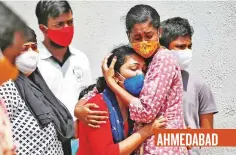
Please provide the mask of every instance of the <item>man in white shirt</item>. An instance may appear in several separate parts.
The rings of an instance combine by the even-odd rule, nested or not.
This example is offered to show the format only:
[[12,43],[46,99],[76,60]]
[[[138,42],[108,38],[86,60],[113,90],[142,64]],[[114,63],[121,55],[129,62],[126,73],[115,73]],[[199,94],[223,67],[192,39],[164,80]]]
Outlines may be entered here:
[[81,90],[88,85],[92,83],[92,77],[89,62],[87,56],[83,53],[76,49],[69,46],[72,40],[74,32],[73,14],[70,6],[67,1],[50,1],[39,1],[36,7],[36,15],[38,19],[38,23],[40,29],[44,35],[44,41],[38,45],[40,56],[38,64],[38,67],[41,73],[47,84],[52,91],[58,99],[63,102],[70,112],[73,117],[74,115],[74,108],[78,100],[79,95]]

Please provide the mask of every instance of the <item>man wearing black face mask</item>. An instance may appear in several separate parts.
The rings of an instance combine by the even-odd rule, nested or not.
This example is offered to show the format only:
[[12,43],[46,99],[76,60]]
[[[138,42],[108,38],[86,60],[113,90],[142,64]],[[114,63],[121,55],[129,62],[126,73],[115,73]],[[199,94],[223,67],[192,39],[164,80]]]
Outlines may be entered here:
[[38,63],[38,67],[41,73],[47,84],[57,98],[67,107],[73,117],[74,113],[74,108],[78,100],[79,95],[81,90],[86,86],[92,84],[92,77],[89,62],[87,56],[83,53],[75,49],[70,46],[74,33],[74,26],[72,9],[67,1],[56,1],[53,0],[49,1],[39,1],[36,7],[36,14],[38,21],[39,27],[44,36],[44,41],[38,44],[39,49],[40,53],[40,58]]

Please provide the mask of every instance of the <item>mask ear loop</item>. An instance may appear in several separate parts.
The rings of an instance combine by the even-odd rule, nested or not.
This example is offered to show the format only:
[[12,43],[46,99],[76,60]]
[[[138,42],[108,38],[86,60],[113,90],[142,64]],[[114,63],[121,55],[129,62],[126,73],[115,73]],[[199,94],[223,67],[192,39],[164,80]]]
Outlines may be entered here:
[[[127,78],[124,78],[119,72],[115,72],[125,80]],[[119,82],[120,83],[124,83],[124,81],[122,81],[118,80],[117,83]]]

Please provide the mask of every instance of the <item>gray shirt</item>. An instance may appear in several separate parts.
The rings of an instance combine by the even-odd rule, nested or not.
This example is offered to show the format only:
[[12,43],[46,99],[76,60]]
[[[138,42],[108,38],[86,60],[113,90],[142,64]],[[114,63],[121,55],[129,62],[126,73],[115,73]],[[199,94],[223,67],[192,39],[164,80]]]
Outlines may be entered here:
[[[193,129],[200,128],[200,123],[199,119],[201,114],[207,114],[212,113],[214,114],[218,112],[217,109],[215,101],[211,90],[203,79],[202,79],[197,75],[190,72],[186,70],[182,70],[184,71],[181,71],[182,75],[183,83],[184,90],[183,103],[184,118],[186,127],[190,127]],[[192,148],[191,151],[191,155],[200,155],[200,150],[197,148]]]

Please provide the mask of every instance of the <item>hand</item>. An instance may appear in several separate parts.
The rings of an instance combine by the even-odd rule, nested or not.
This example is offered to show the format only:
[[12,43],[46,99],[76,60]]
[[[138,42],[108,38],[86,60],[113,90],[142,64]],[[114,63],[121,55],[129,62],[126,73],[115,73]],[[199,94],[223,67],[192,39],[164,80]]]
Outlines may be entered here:
[[14,145],[14,148],[10,149],[4,149],[3,151],[3,155],[17,155],[15,151],[16,147]]
[[156,133],[157,130],[160,129],[165,128],[166,126],[167,119],[162,116],[159,116],[161,117],[155,119],[152,123],[146,124],[143,128],[147,134],[147,138],[148,137]]
[[101,126],[98,124],[104,124],[108,118],[108,113],[105,111],[100,111],[92,110],[90,109],[99,108],[95,103],[87,103],[89,104],[81,105],[77,105],[75,110],[77,114],[77,118],[81,121],[88,125],[89,126],[94,128],[98,128]]
[[115,56],[113,59],[109,67],[108,67],[107,63],[108,59],[109,58],[111,54],[109,55],[105,58],[104,59],[102,62],[102,69],[103,75],[108,85],[112,82],[115,82],[114,78],[113,78],[115,75],[114,67],[117,60],[117,59]]
[[[193,146],[191,144],[190,146],[185,146],[187,147],[187,151],[188,150],[192,149]],[[190,129],[192,128],[188,126],[186,129]]]
[[155,134],[156,133],[158,129],[162,129],[166,127],[167,119],[163,116],[161,116],[157,118],[151,123],[151,130],[152,134]]

